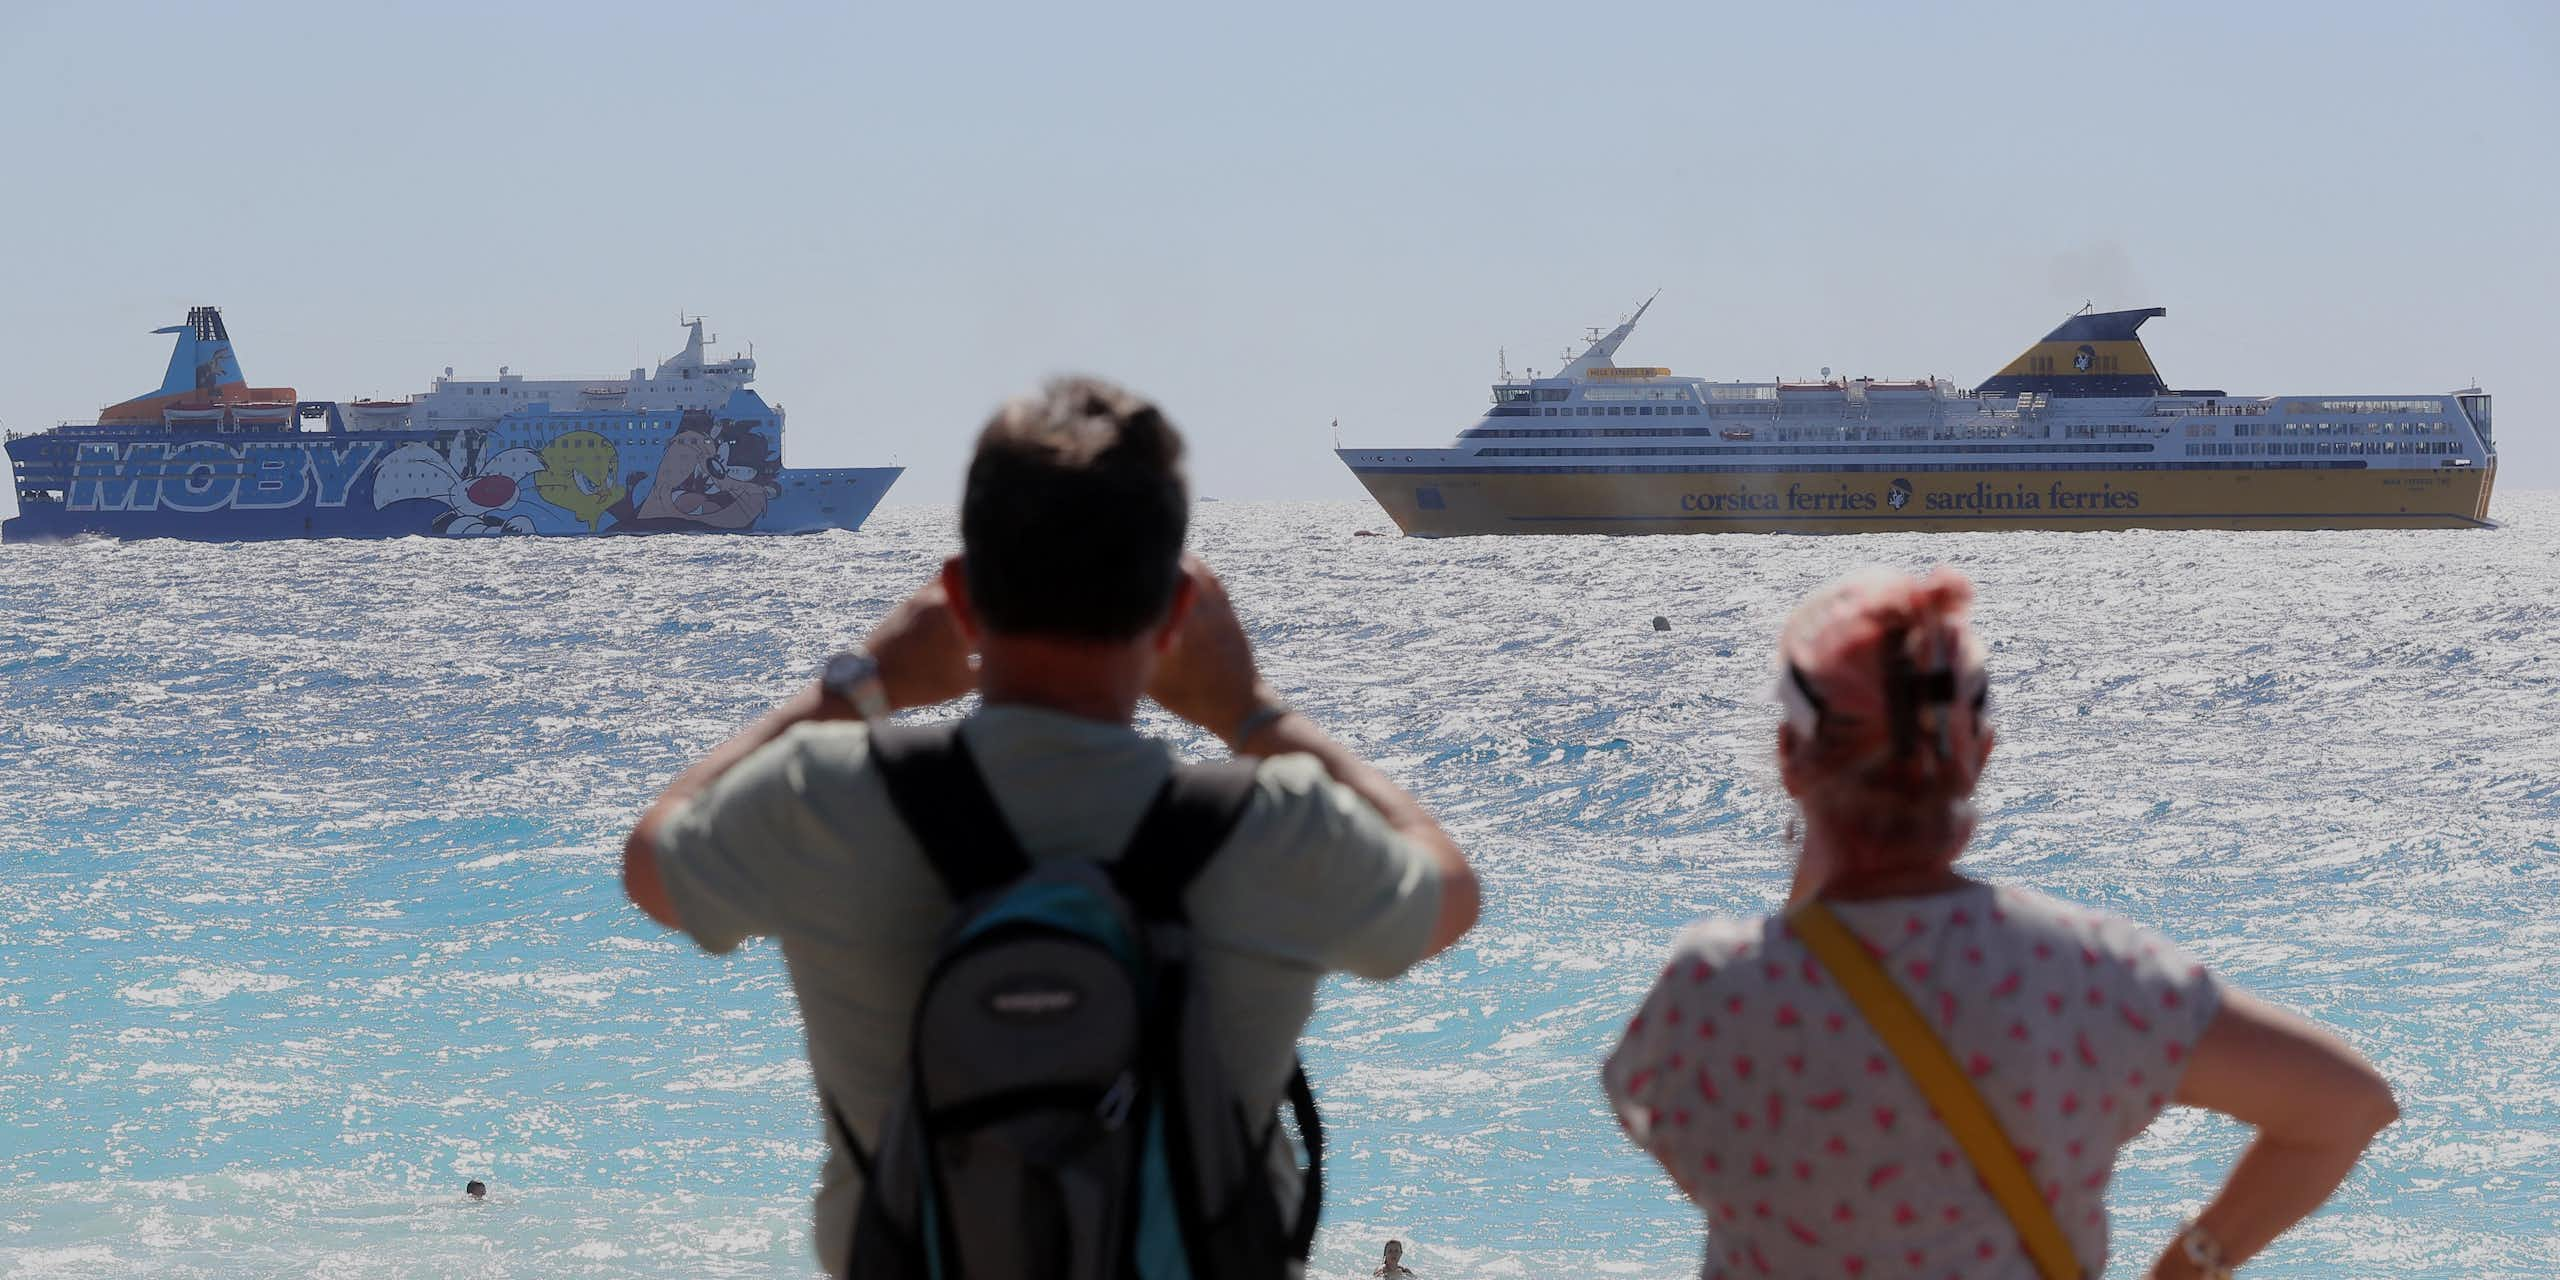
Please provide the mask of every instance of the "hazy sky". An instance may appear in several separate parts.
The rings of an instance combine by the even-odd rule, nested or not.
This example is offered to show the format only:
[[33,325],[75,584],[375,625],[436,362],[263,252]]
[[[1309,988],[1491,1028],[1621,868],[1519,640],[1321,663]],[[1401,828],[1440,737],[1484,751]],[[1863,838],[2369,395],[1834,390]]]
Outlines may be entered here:
[[1442,443],[1481,407],[1497,356],[1551,370],[1564,344],[1663,292],[1621,359],[1716,377],[1937,373],[1971,385],[2081,304],[2169,307],[2145,334],[2171,383],[2247,394],[2441,392],[2475,378],[2498,396],[2503,485],[2560,486],[2549,363],[2560,334],[2560,23],[2551,4],[2054,6],[1575,5],[1030,7],[532,3],[117,5],[0,0],[0,425],[33,429],[156,386],[168,340],[147,334],[203,301],[223,306],[250,380],[322,398],[419,391],[436,371],[608,376],[673,350],[679,309],[708,313],[725,349],[755,343],[764,395],[787,408],[794,464],[905,463],[893,501],[951,501],[967,439],[994,402],[1056,370],[1105,373],[1160,399],[1192,436],[1200,490],[1224,497],[1361,496],[1327,451],[1330,419],[1350,443]]

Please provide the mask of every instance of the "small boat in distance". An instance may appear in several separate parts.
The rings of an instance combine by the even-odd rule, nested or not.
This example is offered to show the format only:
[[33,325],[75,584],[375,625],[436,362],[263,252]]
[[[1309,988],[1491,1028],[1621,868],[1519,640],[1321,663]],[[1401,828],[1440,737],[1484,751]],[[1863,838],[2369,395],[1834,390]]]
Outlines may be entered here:
[[2157,374],[2137,331],[2165,308],[2077,313],[1971,391],[1939,378],[1716,382],[1612,362],[1651,300],[1552,376],[1505,377],[1492,388],[1490,407],[1445,447],[1337,447],[1336,453],[1407,535],[2203,528],[2484,528],[2497,464],[2489,395],[2476,387],[2441,393],[2234,396],[2219,390],[2174,390]]

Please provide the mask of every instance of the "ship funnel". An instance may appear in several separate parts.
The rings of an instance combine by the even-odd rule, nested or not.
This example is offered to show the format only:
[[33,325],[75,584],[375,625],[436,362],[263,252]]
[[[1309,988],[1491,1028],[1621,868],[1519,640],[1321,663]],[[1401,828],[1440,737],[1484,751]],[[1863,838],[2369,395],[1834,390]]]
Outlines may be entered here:
[[224,400],[226,390],[245,388],[245,378],[238,364],[218,309],[210,305],[190,308],[185,325],[159,329],[155,333],[175,335],[172,353],[160,388],[108,408],[101,415],[100,422],[157,421],[165,406],[181,400]]
[[2166,315],[2165,307],[2107,312],[2084,312],[2072,316],[1974,390],[1979,394],[2004,396],[2030,392],[2060,397],[2142,397],[2168,393],[2137,332],[2147,319]]

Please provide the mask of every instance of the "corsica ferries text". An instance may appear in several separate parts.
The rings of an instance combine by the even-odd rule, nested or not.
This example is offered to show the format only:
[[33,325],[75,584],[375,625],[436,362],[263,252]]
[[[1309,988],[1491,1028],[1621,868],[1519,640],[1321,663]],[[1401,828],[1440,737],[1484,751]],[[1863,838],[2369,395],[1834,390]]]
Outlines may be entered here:
[[2057,481],[2040,490],[2020,483],[2003,487],[1980,481],[1969,488],[1916,492],[1908,480],[1897,480],[1884,492],[1847,488],[1812,488],[1794,483],[1782,491],[1744,488],[1728,492],[1692,492],[1681,496],[1682,512],[1824,514],[1906,510],[1915,505],[1925,512],[1966,514],[2009,511],[2129,511],[2141,508],[2139,492],[2102,483],[2093,488]]

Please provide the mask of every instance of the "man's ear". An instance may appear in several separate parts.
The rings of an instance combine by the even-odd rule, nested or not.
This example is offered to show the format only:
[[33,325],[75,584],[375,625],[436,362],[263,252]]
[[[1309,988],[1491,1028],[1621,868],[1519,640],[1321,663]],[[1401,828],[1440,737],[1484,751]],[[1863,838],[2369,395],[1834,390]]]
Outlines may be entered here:
[[1197,603],[1198,595],[1196,582],[1188,572],[1179,578],[1164,620],[1157,629],[1153,638],[1152,649],[1159,656],[1169,652],[1178,639],[1190,613]]
[[944,561],[939,576],[952,617],[971,646],[975,649],[981,633],[973,602],[969,596],[964,556],[954,555]]

